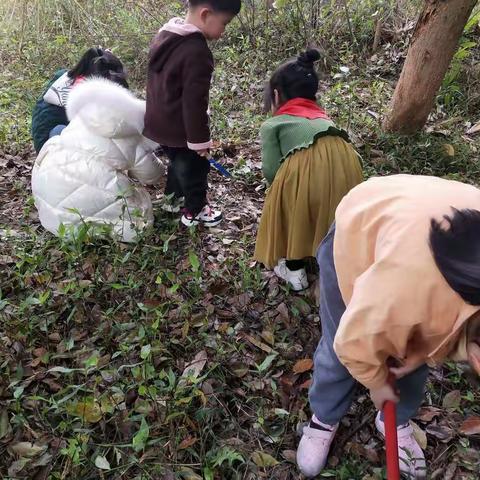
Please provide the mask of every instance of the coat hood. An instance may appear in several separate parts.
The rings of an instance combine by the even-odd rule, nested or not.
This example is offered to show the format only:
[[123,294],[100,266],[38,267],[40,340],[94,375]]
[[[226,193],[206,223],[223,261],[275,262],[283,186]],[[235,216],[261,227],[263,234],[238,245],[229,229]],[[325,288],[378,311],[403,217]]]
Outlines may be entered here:
[[165,24],[159,31],[167,31],[181,36],[185,36],[189,35],[193,33],[202,33],[200,29],[196,26],[192,24],[186,23],[183,19],[179,17],[175,17]]
[[86,127],[98,136],[109,138],[122,138],[142,133],[144,126],[145,102],[136,98],[130,91],[111,81],[103,78],[92,78],[86,80],[74,88],[69,95],[66,107],[67,117],[72,122],[76,117],[80,117]]
[[153,41],[151,47],[151,53],[149,63],[150,68],[156,72],[161,71],[168,60],[179,45],[190,40],[191,38],[200,36],[201,38],[206,39],[199,28],[191,24],[186,23],[180,18],[173,18],[160,29]]

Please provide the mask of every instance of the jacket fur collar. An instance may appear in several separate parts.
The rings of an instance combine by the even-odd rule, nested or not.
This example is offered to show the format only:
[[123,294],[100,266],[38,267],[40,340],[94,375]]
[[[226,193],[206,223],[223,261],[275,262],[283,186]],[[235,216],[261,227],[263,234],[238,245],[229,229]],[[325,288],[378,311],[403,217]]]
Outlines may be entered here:
[[144,126],[145,102],[136,98],[130,91],[111,81],[103,78],[91,78],[73,88],[68,98],[66,110],[69,121],[73,121],[79,116],[84,124],[97,135],[108,138],[122,138],[142,133]]

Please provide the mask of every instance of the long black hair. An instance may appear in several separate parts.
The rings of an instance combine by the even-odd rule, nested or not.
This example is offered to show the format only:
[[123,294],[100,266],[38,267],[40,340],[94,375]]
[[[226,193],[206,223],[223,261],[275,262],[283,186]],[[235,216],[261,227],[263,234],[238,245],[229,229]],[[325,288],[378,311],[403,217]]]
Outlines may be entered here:
[[105,49],[94,47],[87,50],[76,65],[68,72],[68,76],[73,80],[81,76],[87,77],[96,76],[106,78],[128,88],[128,84],[126,80],[126,74],[122,62],[110,51]]
[[465,302],[476,306],[480,305],[480,211],[469,209],[458,210],[453,207],[453,215],[443,217],[448,224],[447,228],[442,228],[441,222],[431,219],[430,240],[430,247],[437,266],[445,279],[452,289],[460,295]]
[[271,77],[266,87],[265,94],[265,109],[270,110],[271,106],[275,99],[274,92],[277,89],[282,104],[291,99],[300,97],[311,100],[315,100],[318,89],[319,80],[314,65],[320,58],[320,52],[315,49],[308,49],[297,57],[289,60],[284,63],[277,68]]

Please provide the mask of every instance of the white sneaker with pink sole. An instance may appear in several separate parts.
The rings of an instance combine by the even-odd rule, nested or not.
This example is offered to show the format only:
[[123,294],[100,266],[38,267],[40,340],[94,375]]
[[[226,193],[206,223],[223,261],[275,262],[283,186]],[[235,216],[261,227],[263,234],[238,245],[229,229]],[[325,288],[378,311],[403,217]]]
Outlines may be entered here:
[[324,468],[326,464],[330,448],[338,428],[338,424],[333,426],[327,425],[322,423],[314,416],[312,418],[313,422],[325,429],[320,429],[311,427],[309,422],[308,426],[303,427],[303,434],[297,450],[297,463],[300,470],[307,478],[312,478],[317,476]]
[[[397,427],[398,448],[400,471],[410,479],[426,479],[426,465],[424,453],[415,438],[412,426],[409,424]],[[375,424],[377,429],[382,436],[385,436],[385,429],[384,424],[380,419],[380,412],[376,416]]]

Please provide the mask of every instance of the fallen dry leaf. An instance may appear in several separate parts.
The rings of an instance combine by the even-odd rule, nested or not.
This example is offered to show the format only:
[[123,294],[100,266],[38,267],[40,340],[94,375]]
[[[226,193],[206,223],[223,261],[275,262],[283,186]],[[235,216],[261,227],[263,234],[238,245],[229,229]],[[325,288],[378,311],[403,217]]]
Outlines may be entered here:
[[42,383],[47,384],[51,392],[55,393],[59,392],[62,388],[62,386],[58,383],[56,382],[52,379],[49,378],[47,379],[42,380]]
[[250,296],[248,293],[244,293],[230,299],[230,303],[235,306],[242,309],[249,305],[249,304],[251,300]]
[[422,449],[424,451],[427,447],[427,436],[424,430],[418,425],[414,422],[410,420],[410,423],[413,429],[413,433],[415,438]]
[[103,456],[97,456],[95,460],[95,466],[100,469],[103,470],[107,470],[107,471],[111,469],[110,464],[107,459]]
[[296,464],[296,451],[294,450],[283,450],[282,453],[283,458],[287,461],[291,463]]
[[181,378],[179,382],[179,386],[186,385],[187,379],[195,379],[199,377],[208,360],[207,353],[203,350],[197,353],[192,361],[186,365],[182,374]]
[[30,442],[18,442],[9,446],[8,449],[15,454],[21,457],[31,458],[37,456],[42,453],[47,449],[47,445],[40,445],[34,444]]
[[452,439],[454,435],[454,431],[450,428],[445,426],[434,425],[430,425],[426,428],[426,432],[439,440],[444,443],[448,442]]
[[292,393],[293,387],[295,383],[298,378],[298,375],[291,373],[293,374],[286,374],[281,376],[280,379],[280,383],[281,385],[283,390],[289,395]]
[[308,390],[312,384],[313,380],[313,379],[309,378],[311,379],[306,380],[306,381],[299,385],[298,389],[301,390]]
[[96,423],[100,421],[103,415],[99,404],[95,400],[89,399],[88,400],[75,403],[73,406],[67,408],[67,411],[72,415],[78,416],[84,421],[90,423]]
[[278,312],[281,319],[286,325],[288,325],[290,321],[288,309],[284,302],[282,303],[277,306],[277,312]]
[[188,436],[179,444],[178,449],[186,449],[190,447],[195,444],[198,440],[198,438],[193,436]]
[[295,297],[292,301],[293,306],[298,309],[301,314],[305,316],[308,316],[312,311],[310,304],[306,302],[303,298],[299,297]]
[[294,366],[293,367],[293,372],[297,374],[298,374],[312,370],[313,366],[313,361],[314,360],[306,358],[308,359],[302,359],[296,362]]
[[360,457],[366,458],[370,462],[375,463],[379,463],[379,457],[378,453],[374,449],[357,442],[348,442],[345,448],[346,451]]
[[202,480],[202,477],[193,471],[191,468],[187,467],[182,467],[179,471],[180,477],[184,480]]
[[440,409],[435,407],[427,406],[428,407],[423,407],[419,409],[419,411],[415,417],[415,419],[419,420],[423,422],[431,422],[433,419],[441,414],[441,410]]
[[30,367],[34,368],[38,367],[41,362],[42,364],[42,358],[40,357],[38,357],[36,358],[29,363]]
[[459,432],[465,435],[473,435],[480,434],[480,417],[474,416],[470,417],[468,417],[462,424],[459,429]]
[[262,331],[261,336],[268,344],[273,345],[274,345],[274,335],[272,331],[266,329]]
[[450,144],[444,144],[443,147],[444,153],[448,156],[452,157],[455,156],[455,151],[454,147]]
[[62,338],[58,332],[54,332],[50,334],[49,334],[48,338],[53,342],[58,343],[60,342]]
[[47,351],[44,347],[41,347],[34,349],[33,352],[32,352],[35,357],[39,357],[44,356],[47,352]]
[[0,440],[8,436],[12,433],[12,429],[10,423],[8,412],[5,408],[0,414]]
[[442,405],[444,408],[451,409],[457,408],[460,404],[461,400],[461,392],[458,390],[454,390],[446,394],[443,400]]
[[243,332],[239,335],[249,342],[258,348],[266,352],[266,353],[270,353],[274,350],[271,347],[252,336]]
[[279,462],[274,458],[270,455],[262,451],[255,451],[252,455],[252,460],[257,466],[262,467],[269,467],[277,465]]

